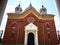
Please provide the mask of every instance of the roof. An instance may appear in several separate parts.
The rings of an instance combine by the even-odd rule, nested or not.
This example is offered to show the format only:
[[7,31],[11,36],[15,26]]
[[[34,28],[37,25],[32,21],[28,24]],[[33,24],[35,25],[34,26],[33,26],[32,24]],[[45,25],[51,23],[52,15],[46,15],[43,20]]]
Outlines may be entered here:
[[23,18],[29,14],[32,13],[33,14],[40,19],[43,18],[48,18],[53,19],[54,17],[54,15],[50,14],[40,14],[33,6],[29,6],[25,11],[19,14],[13,13],[6,13],[8,14],[8,18],[12,18],[15,19],[19,18]]

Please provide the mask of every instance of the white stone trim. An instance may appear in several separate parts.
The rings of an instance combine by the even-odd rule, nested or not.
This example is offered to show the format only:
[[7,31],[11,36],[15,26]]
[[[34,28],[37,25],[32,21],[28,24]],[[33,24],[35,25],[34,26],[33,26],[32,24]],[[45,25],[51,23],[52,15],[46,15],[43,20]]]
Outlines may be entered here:
[[[38,28],[37,30],[33,30],[33,28],[29,30],[27,29],[25,29],[25,36],[24,45],[27,45],[28,34],[31,33],[35,34],[34,35],[34,41],[35,45],[38,45]],[[25,26],[25,28],[26,28],[26,27]]]

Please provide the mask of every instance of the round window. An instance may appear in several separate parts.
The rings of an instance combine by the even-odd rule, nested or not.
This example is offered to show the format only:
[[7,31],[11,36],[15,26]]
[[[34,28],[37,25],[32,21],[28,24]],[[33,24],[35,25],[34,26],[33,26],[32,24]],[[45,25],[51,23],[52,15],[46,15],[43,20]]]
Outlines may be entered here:
[[29,23],[34,23],[34,21],[35,21],[33,17],[29,17],[28,20]]

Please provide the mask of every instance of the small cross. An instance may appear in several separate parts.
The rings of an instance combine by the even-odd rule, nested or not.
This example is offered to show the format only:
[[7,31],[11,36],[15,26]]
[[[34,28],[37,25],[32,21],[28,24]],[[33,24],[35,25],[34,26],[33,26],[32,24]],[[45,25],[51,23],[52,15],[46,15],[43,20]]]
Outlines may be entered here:
[[21,2],[22,1],[19,1],[19,5]]
[[43,1],[42,3],[42,8],[43,6]]
[[30,4],[31,2],[31,0],[30,0]]
[[21,1],[19,1],[19,5],[17,6],[20,6]]
[[42,0],[42,4],[43,6],[43,2]]

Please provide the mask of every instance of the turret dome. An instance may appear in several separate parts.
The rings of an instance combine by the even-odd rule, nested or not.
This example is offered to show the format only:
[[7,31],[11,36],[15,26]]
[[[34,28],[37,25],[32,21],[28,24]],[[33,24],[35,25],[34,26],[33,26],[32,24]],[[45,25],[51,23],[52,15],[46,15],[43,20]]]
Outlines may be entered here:
[[21,13],[22,11],[22,7],[21,9],[20,3],[15,9],[15,13]]
[[42,8],[40,9],[40,13],[43,14],[47,14],[47,10],[42,4]]

